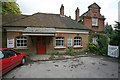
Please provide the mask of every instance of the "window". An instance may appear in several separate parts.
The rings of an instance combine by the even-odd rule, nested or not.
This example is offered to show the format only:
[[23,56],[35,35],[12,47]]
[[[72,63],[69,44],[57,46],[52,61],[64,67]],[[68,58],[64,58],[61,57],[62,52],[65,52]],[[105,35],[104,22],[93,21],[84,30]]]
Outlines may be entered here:
[[27,47],[27,38],[25,37],[17,37],[16,40],[16,47]]
[[72,38],[68,38],[67,41],[67,45],[68,47],[72,47]]
[[0,51],[0,59],[3,59],[4,57],[4,53],[3,55],[2,51]]
[[17,55],[15,54],[17,53],[11,50],[5,50],[3,51],[4,53],[5,54],[9,57]]
[[97,37],[93,37],[93,39],[92,37],[93,43],[97,44],[97,40],[98,38]]
[[98,19],[96,18],[92,18],[92,26],[98,26]]
[[81,46],[82,44],[81,43],[81,39],[82,41],[81,37],[75,37],[74,40],[74,46]]
[[59,47],[63,47],[64,45],[64,38],[62,37],[57,37],[56,40],[56,46]]

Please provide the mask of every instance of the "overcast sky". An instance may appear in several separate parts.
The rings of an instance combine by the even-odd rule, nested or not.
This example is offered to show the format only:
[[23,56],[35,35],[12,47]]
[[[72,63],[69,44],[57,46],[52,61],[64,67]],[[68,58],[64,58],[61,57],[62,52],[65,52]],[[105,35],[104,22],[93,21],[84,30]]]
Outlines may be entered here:
[[88,10],[88,6],[95,2],[101,7],[101,14],[105,16],[106,20],[106,22],[108,22],[110,24],[114,24],[114,21],[118,21],[118,3],[120,0],[17,0],[17,2],[22,12],[22,14],[29,14],[27,15],[33,14],[39,12],[44,13],[48,13],[59,14],[60,12],[60,8],[62,3],[64,6],[64,12],[65,10],[64,14],[67,16],[71,16],[73,20],[75,17],[75,11],[77,7],[80,9],[80,15],[81,15]]

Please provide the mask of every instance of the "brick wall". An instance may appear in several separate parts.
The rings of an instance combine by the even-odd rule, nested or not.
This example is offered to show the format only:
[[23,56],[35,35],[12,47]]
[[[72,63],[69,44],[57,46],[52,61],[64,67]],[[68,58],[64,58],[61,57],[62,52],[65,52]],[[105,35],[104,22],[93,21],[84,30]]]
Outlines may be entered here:
[[[72,34],[60,33],[56,33],[55,37],[46,37],[46,51],[55,50],[61,50],[59,51],[64,50],[67,48],[67,39],[70,38],[72,39],[72,46],[75,50],[79,50],[86,49],[88,45],[88,34]],[[14,38],[15,40],[15,46],[14,44],[15,48],[14,49],[19,52],[27,53],[31,53],[31,54],[35,53],[36,55],[36,48],[37,44],[36,46],[37,38],[38,37],[40,36],[38,36],[34,37],[36,36],[26,36],[27,38],[27,47],[29,48],[25,49],[22,49],[16,48],[16,37],[21,36],[22,36],[22,33],[16,32],[8,32],[7,34],[7,38]],[[60,49],[56,49],[55,46],[56,44],[55,43],[56,37],[64,37],[64,43],[66,48]],[[81,37],[82,39],[82,46],[84,47],[78,48],[74,48],[74,37]]]
[[[88,34],[70,34],[62,33],[58,33],[57,32],[56,37],[64,37],[64,44],[66,45],[64,45],[67,49],[67,39],[70,38],[72,39],[72,47],[75,49],[77,49],[79,48],[74,48],[74,37],[81,37],[82,39],[82,45],[83,47],[78,49],[84,49],[86,49],[88,45]],[[54,37],[54,41],[55,43],[55,39]],[[54,46],[55,48],[55,44],[54,42]],[[65,48],[61,49],[64,50],[64,49]]]
[[[86,16],[84,16],[83,20],[83,24],[89,28],[94,31],[103,31],[104,26],[104,22],[105,18],[100,14],[100,9],[98,8],[89,8]],[[92,18],[97,18],[98,20],[98,26],[92,26]]]

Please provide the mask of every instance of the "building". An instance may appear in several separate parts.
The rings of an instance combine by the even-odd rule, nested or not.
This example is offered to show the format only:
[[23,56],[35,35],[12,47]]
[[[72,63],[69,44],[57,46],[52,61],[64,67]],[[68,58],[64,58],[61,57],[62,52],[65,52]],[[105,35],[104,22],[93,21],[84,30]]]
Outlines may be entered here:
[[101,7],[97,4],[95,3],[94,3],[89,6],[88,7],[88,11],[87,11],[80,16],[77,20],[77,21],[82,23],[83,25],[87,26],[90,30],[89,42],[92,42],[96,44],[97,43],[97,39],[99,39],[99,35],[102,34],[104,34],[103,29],[104,31],[104,24],[105,18],[100,12]]
[[11,48],[15,49],[20,52],[31,53],[44,54],[52,50],[56,50],[60,52],[64,52],[68,47],[72,47],[73,49],[77,51],[78,50],[82,50],[87,48],[88,44],[89,28],[87,28],[87,27],[64,15],[64,7],[65,6],[61,5],[60,12],[60,14],[56,14],[40,13],[36,13],[32,15],[19,15],[7,14],[2,16],[3,22],[3,27],[6,31],[6,39],[4,43],[4,45],[5,43],[7,48]]
[[120,22],[120,0],[118,3],[118,22]]
[[88,7],[88,11],[87,11],[81,15],[79,19],[77,20],[83,23],[83,25],[87,26],[90,30],[91,29],[92,32],[102,32],[103,31],[105,18],[102,14],[101,16],[100,10],[101,8],[98,4],[94,3],[89,6]]

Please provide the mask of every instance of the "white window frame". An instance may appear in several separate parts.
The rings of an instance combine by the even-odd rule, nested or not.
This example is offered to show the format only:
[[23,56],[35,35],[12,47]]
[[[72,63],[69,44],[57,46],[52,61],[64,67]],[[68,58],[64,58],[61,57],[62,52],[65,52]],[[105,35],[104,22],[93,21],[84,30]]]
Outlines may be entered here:
[[92,26],[98,26],[98,18],[92,18]]
[[[22,36],[20,37],[16,37],[16,47],[19,48],[26,48],[27,46],[27,37]],[[19,41],[20,46],[18,46],[18,39],[20,42]],[[26,43],[26,47],[25,45]]]
[[80,37],[74,37],[74,47],[82,47],[82,38]]
[[[64,47],[64,37],[56,37],[56,43],[55,44],[57,48],[61,48]],[[57,44],[57,42],[61,42],[59,43],[60,45]]]

